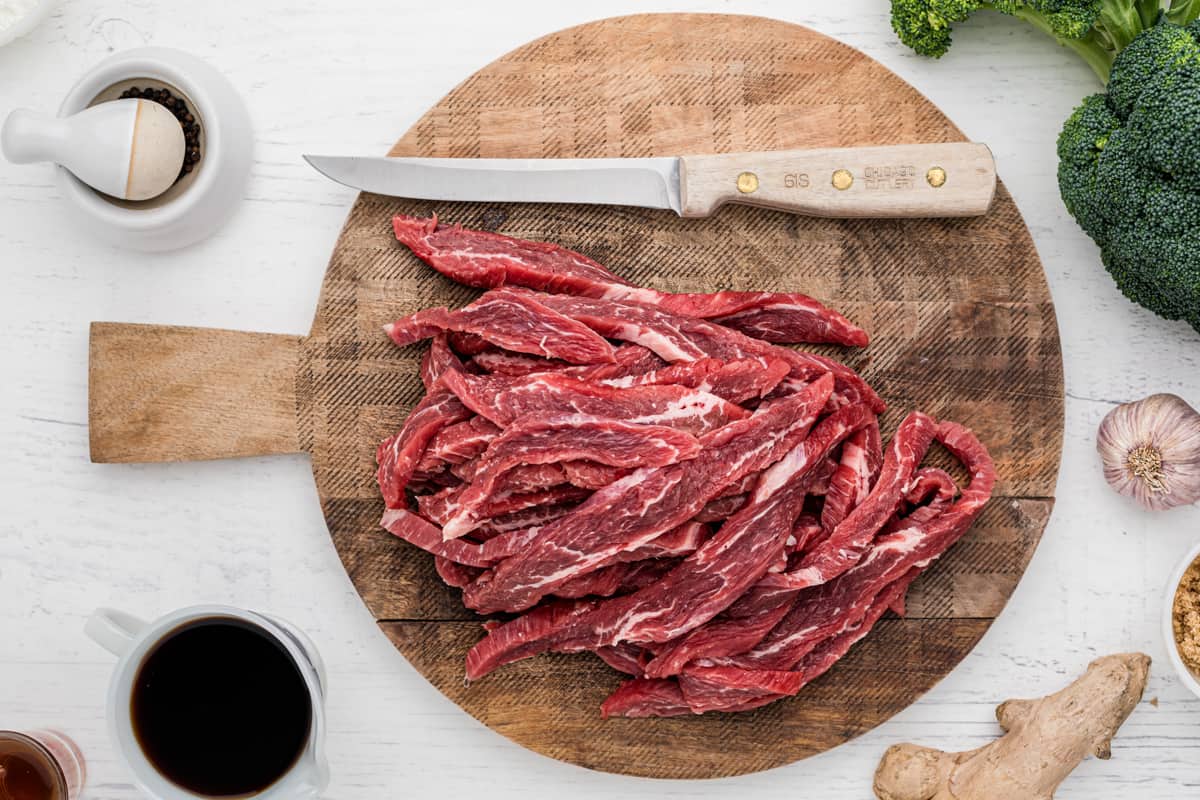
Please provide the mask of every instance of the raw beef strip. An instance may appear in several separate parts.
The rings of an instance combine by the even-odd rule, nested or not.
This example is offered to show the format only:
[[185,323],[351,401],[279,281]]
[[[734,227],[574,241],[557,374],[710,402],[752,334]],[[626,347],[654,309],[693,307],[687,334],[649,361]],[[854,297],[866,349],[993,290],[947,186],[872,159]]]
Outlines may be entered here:
[[397,345],[404,346],[449,330],[474,333],[491,343],[509,350],[563,360],[576,364],[611,363],[614,359],[613,347],[585,325],[549,309],[537,301],[532,293],[496,288],[466,307],[453,311],[443,307],[423,310],[385,326],[385,332]]
[[[517,464],[511,469],[496,477],[492,485],[493,490],[483,497],[479,498],[478,508],[486,507],[493,498],[503,497],[511,494],[531,492],[547,489],[567,483],[565,472],[559,463],[532,463],[530,464]],[[464,493],[460,498],[458,514],[462,512],[462,498],[473,491],[474,485],[463,486]],[[454,535],[446,538],[456,538]]]
[[460,485],[462,481],[450,472],[444,469],[444,464],[442,471],[432,473],[423,471],[419,468],[413,475],[405,489],[417,495],[439,492],[449,487]]
[[801,295],[784,295],[785,298],[799,298],[765,302],[761,305],[727,315],[710,318],[715,322],[734,329],[754,338],[776,343],[832,343],[858,347],[865,347],[870,342],[867,333],[841,315],[823,306],[818,309],[813,307],[811,298]]
[[410,414],[399,432],[380,444],[376,456],[378,465],[377,480],[387,508],[398,508],[404,504],[404,490],[420,462],[430,440],[443,428],[468,418],[472,414],[454,394],[446,390],[439,389],[424,396]]
[[666,717],[683,715],[692,713],[684,698],[682,691],[678,682],[672,679],[650,679],[637,677],[626,681],[601,704],[601,714],[604,719],[616,716],[631,718]]
[[464,588],[477,578],[482,573],[482,568],[463,565],[442,556],[435,556],[435,568],[438,574],[447,585],[460,589]]
[[472,538],[482,538],[513,530],[532,527],[539,527],[565,515],[574,509],[575,505],[561,504],[555,505],[542,505],[493,517],[479,528],[472,532]]
[[[872,601],[865,618],[841,633],[823,642],[792,671],[760,671],[729,667],[688,667],[676,682],[670,679],[646,680],[639,683],[627,682],[601,706],[606,716],[670,716],[705,713],[709,711],[745,711],[796,694],[802,687],[824,673],[858,641],[866,635],[888,607],[897,603],[919,571],[914,569],[882,592]],[[676,697],[670,685],[679,686],[681,703],[662,703],[662,697]]]
[[713,711],[747,710],[796,693],[806,682],[803,673],[789,671],[747,670],[731,667],[689,667],[678,679],[688,710],[695,715]]
[[594,654],[611,667],[616,670],[636,677],[641,675],[641,663],[642,649],[633,645],[624,644],[611,647],[597,649]]
[[561,598],[579,598],[587,596],[604,597],[636,591],[659,580],[678,564],[678,559],[654,559],[632,562],[618,563],[578,577],[555,589],[555,596]]
[[711,532],[708,526],[693,520],[676,527],[664,533],[637,549],[618,554],[616,558],[621,561],[635,561],[646,559],[688,555],[698,549],[709,536]]
[[480,458],[478,456],[457,464],[449,465],[449,472],[459,479],[460,483],[468,483],[472,478],[479,462]]
[[429,349],[422,358],[420,376],[427,392],[432,391],[434,386],[441,374],[450,369],[460,370],[464,369],[462,362],[451,349],[446,334],[437,334],[432,338]]
[[[661,651],[646,666],[646,676],[661,677],[678,674],[688,662],[701,657],[714,658],[738,655],[756,646],[775,626],[791,608],[798,590],[775,587],[765,583],[765,579],[746,592],[720,616],[672,643]],[[822,532],[820,521],[808,515],[802,515],[796,524],[788,543],[789,551],[802,552],[808,541]]]
[[736,494],[717,498],[709,502],[694,518],[697,522],[712,522],[723,521],[732,516],[744,506],[748,500],[748,494]]
[[878,414],[887,407],[876,393],[854,371],[842,364],[815,354],[784,348],[751,338],[731,329],[699,319],[670,314],[660,309],[638,304],[559,295],[534,295],[540,303],[583,323],[605,337],[641,344],[669,362],[697,360],[706,356],[728,361],[757,357],[784,359],[790,364],[789,377],[800,382],[807,382],[822,374],[831,373],[836,378],[835,388],[848,402],[860,400],[869,403]]
[[933,438],[936,424],[933,419],[919,412],[912,412],[900,425],[887,450],[880,477],[866,499],[847,516],[818,547],[807,553],[798,568],[772,578],[780,585],[798,589],[815,586],[831,580],[856,564],[884,524],[894,515],[899,506],[905,491]]
[[455,538],[476,527],[480,520],[479,511],[496,491],[502,478],[516,467],[583,459],[618,467],[664,466],[695,457],[701,448],[696,438],[686,432],[663,426],[642,425],[611,419],[574,414],[544,418],[533,417],[514,424],[508,428],[488,446],[470,483],[458,498],[458,510],[443,526],[445,538]]
[[778,386],[790,370],[790,365],[782,359],[770,358],[741,359],[729,362],[707,357],[691,362],[681,362],[638,375],[602,380],[605,385],[620,387],[659,384],[671,384],[685,386],[713,394],[735,403],[742,403],[765,396]]
[[614,347],[614,363],[567,367],[562,373],[588,380],[602,380],[642,374],[665,366],[666,362],[651,350],[640,345],[631,343],[624,343]]
[[784,545],[802,508],[810,484],[806,478],[845,437],[874,418],[864,406],[850,406],[822,420],[805,439],[764,472],[749,504],[726,522],[717,533],[664,578],[645,589],[598,606],[592,613],[572,617],[568,626],[549,628],[540,625],[540,617],[518,618],[492,632],[467,654],[467,677],[475,679],[504,664],[570,643],[576,648],[589,650],[622,642],[667,642],[708,621],[726,608],[765,573],[773,561],[783,554]]
[[988,453],[971,432],[956,423],[943,422],[938,425],[934,436],[967,467],[972,480],[956,502],[935,518],[924,523],[914,523],[879,539],[857,565],[831,582],[804,591],[779,625],[752,651],[729,660],[729,665],[758,669],[791,669],[823,640],[841,633],[863,618],[871,600],[885,587],[916,567],[926,567],[967,531],[987,502],[995,480],[994,466]]
[[695,317],[728,319],[731,326],[759,330],[784,342],[828,342],[864,346],[867,342],[866,333],[837,313],[803,294],[727,291],[708,294],[670,294],[633,286],[593,260],[554,244],[520,240],[493,233],[437,225],[437,220],[398,216],[392,221],[396,238],[437,271],[461,283],[483,289],[509,284],[545,291],[658,305],[674,313]]
[[573,366],[564,361],[549,359],[501,350],[491,350],[480,353],[473,358],[473,362],[486,372],[517,377],[544,372],[556,372],[590,380],[617,379],[627,376],[641,374],[664,366],[665,362],[646,348],[633,344],[624,344],[614,349],[614,362],[610,364],[600,364],[581,366]]
[[536,283],[538,288],[546,291],[580,293],[595,285],[614,284],[632,286],[601,265],[584,256],[552,243],[520,240],[498,234],[452,226],[439,225],[436,217],[425,219],[399,215],[393,218],[394,236],[431,267],[459,283],[478,288],[492,288],[507,284],[526,286]]
[[[657,679],[635,678],[624,682],[601,706],[602,719],[616,716],[641,718],[652,717],[668,717],[695,714],[686,702],[679,680],[671,679]],[[744,701],[740,703],[731,702],[723,711],[732,712],[751,710],[777,699],[779,695],[756,695],[752,692],[746,692]]]
[[[595,469],[585,469],[581,472],[576,465],[583,462],[566,462],[535,465],[519,465],[497,479],[496,491],[529,491],[535,488],[542,488],[569,483],[579,488],[594,490],[612,482],[611,480],[595,483],[603,476],[597,471],[602,466],[597,464]],[[475,482],[481,468],[485,466],[482,458],[477,458],[452,468],[457,476],[464,482]],[[618,470],[619,476],[612,479],[616,480],[630,473],[632,469]],[[604,466],[604,470],[611,470],[616,468]]]
[[825,460],[825,464],[827,468],[822,470],[820,475],[816,481],[810,486],[809,493],[815,496],[825,496],[828,492],[831,478],[838,465],[838,461],[830,455]]
[[803,553],[823,531],[820,520],[813,514],[804,514],[798,519],[793,531],[792,537],[788,543],[788,549],[789,555]]
[[694,517],[713,496],[745,475],[766,468],[796,445],[805,435],[832,392],[832,377],[824,376],[802,391],[747,419],[735,421],[701,437],[702,452],[688,463],[642,469],[596,492],[573,513],[543,528],[536,544],[498,566],[487,583],[477,582],[468,590],[473,605],[481,609],[502,608],[527,609],[556,586],[591,569],[617,553],[634,550],[664,532]]
[[596,490],[624,477],[629,474],[629,470],[585,460],[574,460],[562,463],[567,481],[573,485],[589,489]]
[[[716,658],[738,655],[757,645],[775,626],[791,608],[798,590],[771,585],[769,576],[745,593],[723,614],[662,651],[646,665],[646,676],[661,677],[678,674],[688,662],[698,658]],[[789,548],[791,552],[802,553],[809,542],[821,535],[823,529],[819,520],[804,514],[794,528]]]
[[618,389],[552,373],[545,373],[517,378],[494,376],[473,376],[450,371],[442,376],[443,385],[461,399],[467,407],[504,428],[519,419],[580,414],[651,425],[665,425],[696,434],[708,432],[734,421],[750,417],[749,412],[734,404],[710,394],[685,387],[652,385]]
[[833,474],[821,515],[822,526],[830,532],[847,516],[852,509],[861,504],[871,490],[870,479],[871,470],[868,441],[872,429],[878,434],[878,422],[856,433],[844,442],[838,469]]
[[746,474],[738,481],[731,484],[721,491],[716,497],[718,499],[734,495],[743,495],[753,491],[756,486],[761,475],[761,471]]
[[446,333],[450,345],[455,352],[463,356],[472,357],[484,352],[495,349],[494,345],[486,339],[478,334],[466,331],[451,330]]
[[472,357],[472,361],[486,373],[510,376],[521,376],[543,372],[559,371],[572,365],[567,362],[555,359],[549,359],[501,350],[488,350],[480,353]]
[[606,597],[616,594],[629,572],[638,565],[634,563],[620,563],[611,565],[577,577],[563,584],[555,589],[553,596],[562,599],[575,599],[587,597]]
[[[436,556],[473,567],[489,567],[517,552],[537,537],[540,527],[568,513],[572,507],[539,505],[489,521],[500,523],[500,528],[489,530],[490,536],[480,543],[466,539],[444,540],[441,530],[437,525],[405,509],[388,509],[383,515],[381,526],[398,537]],[[612,562],[679,557],[693,552],[708,537],[709,529],[697,523],[688,522],[661,535],[629,555],[630,559],[616,559]]]
[[477,544],[461,539],[444,541],[440,528],[423,518],[405,509],[389,509],[384,512],[380,525],[391,533],[421,549],[459,564],[475,567],[489,567],[527,545],[538,533],[538,528],[529,528],[503,533],[481,544]]
[[684,697],[692,712],[698,714],[713,711],[740,711],[762,706],[793,694],[824,673],[846,654],[853,645],[866,636],[889,607],[900,604],[908,587],[921,570],[915,568],[874,597],[862,620],[823,642],[791,671],[779,672],[748,670],[735,667],[689,667],[679,678]]
[[[575,460],[556,465],[561,477],[557,482],[568,483],[580,488],[596,490],[628,475],[633,470],[619,468],[582,460]],[[455,485],[472,480],[479,466],[480,459],[474,458],[461,464],[451,466],[454,482],[442,481],[446,485]],[[439,481],[444,473],[439,472],[425,473],[426,459],[423,459],[417,475],[435,482]],[[444,469],[446,463],[436,463],[433,468]]]
[[[544,505],[552,505],[581,500],[591,493],[587,490],[564,484],[524,492],[518,491],[496,493],[488,500],[481,512],[488,520],[526,509]],[[424,495],[417,497],[418,508],[422,516],[441,525],[456,513],[463,487],[455,486],[432,495]]]
[[739,655],[755,647],[780,621],[792,606],[797,591],[754,586],[720,616],[671,643],[645,665],[645,676],[650,677],[665,677],[679,674],[688,663],[700,657],[715,658]]
[[492,440],[501,433],[501,428],[484,417],[474,416],[467,420],[447,426],[438,431],[430,440],[420,463],[420,469],[431,472],[440,469],[445,463],[461,464],[482,454]]
[[[709,538],[710,530],[706,525],[693,521],[689,521],[659,536],[634,550],[616,554],[594,566],[591,571],[582,574],[562,585],[569,587],[561,592],[562,587],[556,588],[552,594],[559,597],[580,597],[584,594],[602,594],[599,589],[587,590],[593,579],[602,585],[618,576],[632,575],[635,580],[650,581],[657,580],[661,573],[636,570],[616,570],[615,567],[638,564],[667,563],[664,572],[677,563],[680,557],[691,554]],[[513,540],[513,544],[499,543],[481,555],[470,549],[467,554],[475,559],[507,557],[515,553],[514,546],[524,546],[530,539],[522,537]],[[622,592],[640,588],[641,584],[621,583]],[[463,601],[467,607],[476,610],[469,596],[464,596]],[[498,608],[497,611],[519,611],[523,609]],[[624,577],[617,577],[616,581],[622,581]]]
[[954,499],[957,494],[957,487],[952,478],[943,470],[935,468],[922,468],[916,472],[904,499],[912,508],[906,515],[891,518],[881,531],[881,535],[896,531],[908,524],[927,522],[943,512]]
[[[903,576],[885,589],[873,600],[864,619],[858,623],[850,626],[837,635],[824,641],[805,657],[794,669],[804,673],[806,682],[810,682],[825,672],[850,649],[853,644],[865,637],[887,609],[903,608],[903,600],[910,585],[924,570],[920,567],[914,567]],[[896,613],[903,617],[903,610]]]

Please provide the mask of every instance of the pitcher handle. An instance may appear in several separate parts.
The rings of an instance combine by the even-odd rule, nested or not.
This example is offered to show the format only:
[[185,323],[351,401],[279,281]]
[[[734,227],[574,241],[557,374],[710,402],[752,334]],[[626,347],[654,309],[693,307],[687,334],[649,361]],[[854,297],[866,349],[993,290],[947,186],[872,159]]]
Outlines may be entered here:
[[95,610],[87,622],[84,630],[87,636],[114,655],[120,657],[128,650],[132,643],[147,625],[145,621],[124,612],[109,608],[100,608]]

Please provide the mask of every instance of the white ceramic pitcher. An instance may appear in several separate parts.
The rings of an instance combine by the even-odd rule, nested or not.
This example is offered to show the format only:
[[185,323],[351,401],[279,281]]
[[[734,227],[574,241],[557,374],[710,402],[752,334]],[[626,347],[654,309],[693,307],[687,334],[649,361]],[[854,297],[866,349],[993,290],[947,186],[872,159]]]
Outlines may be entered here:
[[171,633],[193,621],[217,617],[242,620],[267,632],[289,653],[302,675],[309,691],[312,711],[312,723],[305,749],[290,770],[269,787],[254,795],[258,800],[301,800],[318,797],[328,784],[329,772],[324,752],[324,701],[326,678],[323,663],[312,641],[295,627],[277,618],[228,606],[206,605],[181,609],[148,623],[123,612],[105,608],[95,610],[84,630],[89,637],[119,658],[108,691],[107,716],[111,736],[137,785],[148,795],[159,800],[207,800],[203,796],[187,791],[164,777],[145,756],[134,734],[130,710],[134,682],[144,658]]

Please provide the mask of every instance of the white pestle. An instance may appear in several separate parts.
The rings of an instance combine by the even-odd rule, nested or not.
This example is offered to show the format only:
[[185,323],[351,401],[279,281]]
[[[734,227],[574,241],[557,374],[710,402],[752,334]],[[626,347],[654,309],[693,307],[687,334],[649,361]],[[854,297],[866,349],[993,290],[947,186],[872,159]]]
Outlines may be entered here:
[[0,131],[0,149],[9,161],[19,164],[50,161],[61,165],[97,191],[118,198],[134,201],[147,200],[162,194],[176,181],[184,162],[186,144],[181,124],[171,112],[159,103],[141,99],[121,99],[92,106],[71,117],[57,118],[22,109],[11,112]]

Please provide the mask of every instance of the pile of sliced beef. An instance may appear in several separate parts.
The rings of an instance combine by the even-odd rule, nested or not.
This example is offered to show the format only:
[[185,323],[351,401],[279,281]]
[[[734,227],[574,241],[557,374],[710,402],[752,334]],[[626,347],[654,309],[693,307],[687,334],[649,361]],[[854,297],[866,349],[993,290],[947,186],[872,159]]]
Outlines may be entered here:
[[[391,533],[434,556],[439,576],[462,591],[464,605],[483,614],[499,614],[467,656],[467,677],[475,680],[510,662],[548,652],[591,652],[629,678],[603,703],[604,715],[663,716],[752,709],[794,694],[841,658],[889,609],[902,614],[906,589],[921,572],[966,532],[988,499],[996,476],[987,451],[967,428],[913,411],[885,446],[877,420],[885,403],[854,371],[836,361],[779,344],[818,343],[864,346],[867,334],[844,317],[803,294],[754,292],[671,294],[634,286],[583,255],[549,244],[437,224],[437,220],[396,217],[395,236],[431,267],[455,281],[487,291],[463,309],[430,308],[385,326],[394,343],[403,346],[430,339],[420,372],[427,391],[398,432],[378,447],[378,480],[387,508],[381,524]],[[962,462],[970,480],[961,490],[947,472],[920,464],[935,440]]]

